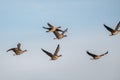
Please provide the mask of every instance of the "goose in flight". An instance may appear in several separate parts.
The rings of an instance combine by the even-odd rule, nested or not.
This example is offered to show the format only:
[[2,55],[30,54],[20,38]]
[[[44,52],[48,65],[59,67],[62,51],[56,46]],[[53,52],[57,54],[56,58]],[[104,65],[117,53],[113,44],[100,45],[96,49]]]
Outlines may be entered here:
[[108,54],[108,50],[106,53],[99,55],[93,54],[88,51],[85,52],[92,57],[91,60],[95,60],[99,59],[103,56],[107,54]]
[[120,31],[120,30],[118,30],[120,26],[120,20],[119,22],[115,28],[116,29],[113,29],[109,27],[104,24],[104,26],[110,33],[111,31],[111,35],[109,36],[117,35]]
[[6,51],[9,52],[7,51],[12,51],[16,54],[12,54],[15,56],[15,55],[19,55],[27,51],[28,50],[21,50],[21,45],[22,44],[18,43],[16,48],[11,48]]
[[49,30],[45,32],[52,32],[57,31],[64,32],[60,29],[58,29],[62,27],[58,26],[60,27],[55,27],[49,23],[46,24],[50,27],[49,28],[45,27],[42,28]]
[[63,34],[65,34],[66,31],[67,33],[68,28],[66,29],[61,33],[60,33],[57,31],[55,31],[53,32],[56,37],[56,38],[53,39],[63,39],[61,38],[66,37],[68,36]]
[[41,48],[41,50],[47,54],[51,59],[49,60],[56,60],[63,55],[58,55],[59,49],[60,51],[60,48],[59,43],[53,55],[52,53],[51,53]]

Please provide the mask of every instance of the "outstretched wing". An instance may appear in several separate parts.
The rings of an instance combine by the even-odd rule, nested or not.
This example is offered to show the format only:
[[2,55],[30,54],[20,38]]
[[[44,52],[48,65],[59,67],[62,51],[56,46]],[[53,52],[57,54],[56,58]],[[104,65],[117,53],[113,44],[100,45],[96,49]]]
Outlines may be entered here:
[[16,48],[11,48],[6,51],[6,52],[10,51],[15,49]]
[[68,28],[66,28],[62,33],[62,36],[66,31],[67,33]]
[[55,51],[54,55],[57,55],[60,49],[59,43]]
[[47,23],[50,28],[51,28],[55,27],[49,23]]
[[21,43],[18,43],[17,46],[17,47],[20,51],[21,49],[20,46],[21,48]]
[[43,26],[44,29],[49,29],[51,28],[47,28]]
[[104,55],[108,54],[108,50],[106,53],[100,55],[100,56],[104,56]]
[[57,28],[56,31],[65,32],[62,30]]
[[120,26],[120,20],[115,29],[116,30],[118,30]]
[[52,57],[53,56],[52,53],[49,52],[43,49],[40,49],[48,55],[48,56]]
[[98,56],[87,51],[86,52],[87,54],[93,57],[94,57]]
[[114,30],[113,29],[109,27],[104,24],[104,26],[108,31],[113,32]]

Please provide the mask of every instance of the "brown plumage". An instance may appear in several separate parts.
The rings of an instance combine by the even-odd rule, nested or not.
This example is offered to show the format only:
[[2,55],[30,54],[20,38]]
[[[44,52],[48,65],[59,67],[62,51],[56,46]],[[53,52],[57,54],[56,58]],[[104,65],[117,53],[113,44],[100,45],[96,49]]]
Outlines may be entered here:
[[99,55],[94,54],[89,52],[90,51],[86,51],[86,53],[92,57],[91,60],[95,60],[99,59],[103,56],[107,54],[108,54],[108,50],[106,53]]
[[104,26],[110,33],[111,31],[111,35],[109,36],[116,35],[120,32],[120,30],[118,30],[120,26],[120,20],[119,22],[115,28],[116,29],[113,29],[109,27],[104,24]]
[[52,32],[57,31],[64,32],[60,29],[58,29],[62,27],[58,26],[60,27],[55,27],[49,23],[46,24],[50,27],[49,28],[45,27],[42,28],[49,30],[45,32]]
[[27,51],[28,50],[21,50],[21,45],[22,44],[18,43],[16,48],[11,48],[6,51],[8,52],[9,51],[13,51],[15,54],[12,55],[19,55]]
[[58,45],[53,55],[52,53],[51,53],[43,49],[40,49],[47,54],[51,59],[52,60],[56,60],[63,55],[58,55],[58,53],[60,49],[59,43]]
[[67,33],[68,28],[66,29],[61,33],[60,33],[57,31],[55,31],[53,32],[56,37],[56,38],[53,39],[63,39],[61,38],[66,37],[68,36],[63,34],[65,34],[66,31]]

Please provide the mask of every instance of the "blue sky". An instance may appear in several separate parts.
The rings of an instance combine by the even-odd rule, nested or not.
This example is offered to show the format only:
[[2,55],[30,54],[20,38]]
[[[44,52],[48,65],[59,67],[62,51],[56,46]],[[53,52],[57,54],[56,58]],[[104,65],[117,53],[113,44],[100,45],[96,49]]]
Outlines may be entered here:
[[[113,28],[115,27],[120,20],[120,10],[119,6],[120,0],[48,0],[50,1],[44,0],[0,0],[0,34],[1,38],[0,45],[0,80],[119,80],[120,78],[119,73],[120,75],[120,61],[119,63],[120,49],[119,51],[120,45],[117,43],[120,43],[120,34],[111,37],[109,32],[104,28],[103,23]],[[56,26],[62,26],[62,29],[68,28],[67,37],[60,40],[53,40],[54,36],[53,33],[46,33],[42,27],[47,26],[47,22],[48,22]],[[49,61],[49,57],[44,53],[40,50],[43,48],[53,53],[58,44],[60,44],[60,50],[59,54],[64,55],[56,61]],[[22,45],[22,49],[27,49],[27,52],[19,56],[13,56],[13,52],[6,52],[6,50],[12,47],[15,47],[19,41]],[[94,53],[99,54],[109,51],[109,54],[96,61],[91,61],[89,56],[86,53],[87,50]]]

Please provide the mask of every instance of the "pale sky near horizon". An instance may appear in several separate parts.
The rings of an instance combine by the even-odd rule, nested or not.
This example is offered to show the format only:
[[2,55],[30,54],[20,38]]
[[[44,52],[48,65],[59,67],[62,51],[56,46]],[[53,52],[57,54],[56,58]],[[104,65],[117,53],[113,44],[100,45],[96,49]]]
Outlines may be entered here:
[[[119,6],[120,0],[48,0],[0,0],[0,34],[1,38],[0,43],[0,80],[120,80],[120,68],[119,70],[120,64],[119,60],[120,54],[120,34],[113,36],[108,36],[111,34],[104,28],[103,23],[113,28],[115,27],[120,20],[120,10]],[[63,30],[68,28],[67,37],[60,40],[53,40],[54,36],[53,33],[46,33],[46,30],[41,27],[45,26],[48,27],[47,24],[48,22],[55,26],[61,26]],[[59,54],[64,55],[55,61],[50,61],[48,56],[43,52],[42,53],[41,48],[42,48],[51,52],[55,52],[54,51],[59,43],[60,45],[60,50]],[[15,47],[19,41],[22,45],[21,46],[22,49],[27,49],[28,51],[21,55],[17,56],[13,56],[13,52],[5,52],[10,48]],[[101,54],[107,51],[110,53],[98,60],[94,61],[90,60],[91,57],[86,54],[87,50],[93,53],[97,54]]]

